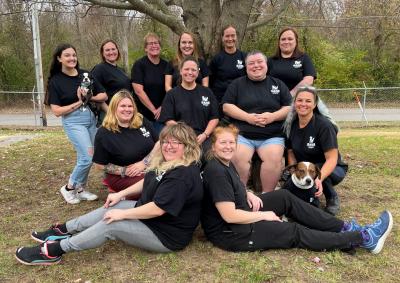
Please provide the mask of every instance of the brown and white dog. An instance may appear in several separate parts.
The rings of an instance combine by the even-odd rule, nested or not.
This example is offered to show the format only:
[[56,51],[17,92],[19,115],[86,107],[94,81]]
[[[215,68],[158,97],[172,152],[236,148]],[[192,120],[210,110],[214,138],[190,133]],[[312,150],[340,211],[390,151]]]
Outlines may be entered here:
[[287,166],[284,170],[284,174],[290,174],[290,178],[287,179],[281,189],[286,189],[301,199],[319,208],[319,199],[314,195],[317,191],[315,184],[315,179],[321,177],[320,169],[314,164],[310,162],[300,162],[295,164]]

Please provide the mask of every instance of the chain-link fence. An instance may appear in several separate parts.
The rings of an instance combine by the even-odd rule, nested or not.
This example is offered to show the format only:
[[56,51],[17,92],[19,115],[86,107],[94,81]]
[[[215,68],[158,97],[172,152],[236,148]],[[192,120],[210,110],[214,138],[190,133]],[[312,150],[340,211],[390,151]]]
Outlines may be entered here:
[[[40,126],[47,125],[47,121],[46,117],[45,108],[43,107],[42,100],[45,94],[37,92],[33,89],[32,91],[6,91],[0,90],[0,125],[29,125]],[[56,118],[52,115],[51,115],[53,120]],[[54,121],[56,123],[53,125],[58,125],[58,122]]]
[[[346,88],[318,89],[318,94],[327,105],[336,121],[350,121],[361,122],[366,125],[371,121],[400,121],[400,87],[383,87],[369,88]],[[42,116],[40,104],[40,93],[33,91],[4,91],[0,90],[0,118],[4,121],[5,113],[14,114],[16,118],[16,113],[30,115],[30,122],[25,122],[29,125],[41,125],[41,118]],[[51,126],[51,119],[59,122],[53,122],[58,125],[61,122],[47,111]],[[6,124],[9,122],[0,121],[0,124]]]

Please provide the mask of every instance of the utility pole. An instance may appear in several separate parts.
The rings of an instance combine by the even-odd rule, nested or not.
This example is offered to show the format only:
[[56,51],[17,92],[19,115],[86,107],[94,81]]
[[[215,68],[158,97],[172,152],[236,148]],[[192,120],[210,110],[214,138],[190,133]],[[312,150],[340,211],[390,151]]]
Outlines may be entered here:
[[44,100],[44,86],[43,82],[42,59],[41,54],[40,35],[39,24],[37,11],[37,7],[38,3],[34,3],[31,5],[32,11],[32,34],[33,38],[34,58],[35,72],[36,80],[36,84],[38,93],[37,96],[39,105],[39,109],[41,109],[41,114],[42,126],[47,127],[47,120],[45,111]]

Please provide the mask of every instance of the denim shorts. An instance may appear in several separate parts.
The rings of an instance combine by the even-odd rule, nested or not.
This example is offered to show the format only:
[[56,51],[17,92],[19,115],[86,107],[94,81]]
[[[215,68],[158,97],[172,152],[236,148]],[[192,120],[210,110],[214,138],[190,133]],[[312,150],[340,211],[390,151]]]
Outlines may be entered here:
[[285,144],[284,139],[285,138],[279,137],[275,137],[264,140],[256,140],[248,139],[244,137],[241,135],[239,135],[238,138],[238,144],[245,145],[253,149],[257,149],[265,146],[272,145],[280,145],[284,147]]

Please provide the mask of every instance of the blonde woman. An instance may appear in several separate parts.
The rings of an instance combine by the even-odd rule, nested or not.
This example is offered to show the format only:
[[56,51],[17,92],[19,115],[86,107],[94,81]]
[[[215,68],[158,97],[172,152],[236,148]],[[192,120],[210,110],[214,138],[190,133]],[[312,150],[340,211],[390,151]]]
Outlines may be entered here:
[[[203,191],[200,173],[197,163],[200,157],[200,151],[195,134],[190,127],[182,123],[165,127],[160,134],[161,147],[155,151],[147,173],[143,180],[124,190],[108,196],[104,206],[87,214],[61,224],[52,226],[49,230],[42,232],[33,232],[31,236],[42,244],[34,247],[22,247],[16,250],[16,257],[19,262],[28,265],[49,265],[59,263],[63,254],[74,251],[79,251],[99,247],[109,239],[120,240],[130,245],[154,252],[164,253],[182,249],[191,241],[192,235],[199,222]],[[139,201],[120,200],[131,194],[141,194]]]
[[[150,153],[157,143],[158,139],[158,135],[154,130],[152,124],[138,112],[137,108],[132,96],[128,90],[121,90],[114,95],[110,102],[109,107],[102,126],[98,131],[95,138],[95,148],[93,157],[93,161],[98,169],[104,170],[105,175],[103,181],[108,188],[110,192],[118,192],[136,183],[144,178],[144,171],[149,163]],[[134,196],[129,196],[133,199],[137,199],[139,195]]]

